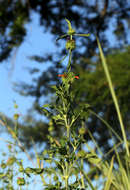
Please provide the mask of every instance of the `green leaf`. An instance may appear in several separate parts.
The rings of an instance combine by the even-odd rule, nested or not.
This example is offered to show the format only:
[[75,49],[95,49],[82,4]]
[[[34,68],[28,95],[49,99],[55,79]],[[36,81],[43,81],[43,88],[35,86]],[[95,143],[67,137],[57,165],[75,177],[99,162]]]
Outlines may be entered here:
[[30,178],[30,173],[31,175],[33,173],[33,169],[29,167],[27,167],[24,171]]
[[111,176],[112,174],[113,165],[114,161],[114,157],[113,155],[111,162],[111,164],[109,168],[108,174],[107,178],[108,177],[106,182],[104,190],[109,190],[112,180]]
[[68,27],[69,29],[67,33],[69,34],[67,35],[71,35],[75,34],[75,30],[72,28],[71,23],[68,19],[65,19],[68,25]]
[[14,164],[16,162],[16,158],[14,157],[10,157],[7,161],[7,163],[6,164],[10,166]]
[[113,85],[109,71],[106,61],[101,45],[98,38],[97,37],[97,42],[100,54],[102,64],[106,77],[109,87],[112,97],[113,101],[114,102],[117,113],[118,118],[119,120],[122,133],[122,134],[124,141],[125,146],[128,157],[130,153],[129,152],[128,144],[126,135],[125,128],[123,122],[122,117],[119,106],[118,99],[117,99]]
[[75,36],[88,37],[90,36],[89,32],[88,34],[74,34]]
[[6,176],[6,174],[2,173],[0,173],[0,179]]
[[28,167],[24,170],[27,175],[29,174],[33,174],[31,173],[35,174],[39,174],[43,173],[44,169],[40,168],[32,168]]
[[44,104],[42,107],[44,108],[49,107],[50,107],[50,104]]
[[36,174],[42,174],[44,170],[43,168],[33,168],[33,172]]
[[42,108],[42,112],[43,111],[45,116],[49,117],[52,116],[52,113],[47,110],[48,109]]
[[96,165],[101,161],[101,159],[97,157],[93,158],[94,157],[90,158],[89,157],[89,162]]
[[56,39],[57,42],[59,40],[65,38],[69,35],[67,34],[65,34],[61,36]]
[[52,89],[57,90],[57,86],[55,85],[51,86]]
[[53,119],[57,121],[58,120],[62,120],[62,116],[61,118],[60,114],[53,116]]

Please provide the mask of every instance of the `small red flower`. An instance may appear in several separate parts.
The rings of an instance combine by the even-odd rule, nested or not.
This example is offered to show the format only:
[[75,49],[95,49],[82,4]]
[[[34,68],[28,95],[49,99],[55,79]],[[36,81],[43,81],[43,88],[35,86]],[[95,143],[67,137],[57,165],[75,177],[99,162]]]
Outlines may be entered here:
[[66,78],[68,76],[65,74],[59,74],[58,77],[62,77]]
[[76,79],[79,79],[79,76],[75,76]]
[[[67,74],[59,74],[58,77],[62,77],[67,78]],[[74,76],[75,79],[79,79],[79,76]]]

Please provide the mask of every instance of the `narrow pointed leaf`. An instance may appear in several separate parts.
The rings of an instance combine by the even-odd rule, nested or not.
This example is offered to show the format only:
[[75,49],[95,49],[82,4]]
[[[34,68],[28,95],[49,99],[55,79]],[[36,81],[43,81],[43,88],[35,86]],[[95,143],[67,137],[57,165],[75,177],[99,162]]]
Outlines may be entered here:
[[112,172],[114,160],[114,157],[112,157],[111,164],[108,172],[108,176],[106,177],[108,177],[106,182],[104,190],[109,190],[110,186],[112,182]]
[[59,40],[65,38],[69,35],[67,34],[65,34],[61,36],[56,39],[57,42]]
[[88,37],[90,36],[89,32],[88,34],[74,34],[75,36]]

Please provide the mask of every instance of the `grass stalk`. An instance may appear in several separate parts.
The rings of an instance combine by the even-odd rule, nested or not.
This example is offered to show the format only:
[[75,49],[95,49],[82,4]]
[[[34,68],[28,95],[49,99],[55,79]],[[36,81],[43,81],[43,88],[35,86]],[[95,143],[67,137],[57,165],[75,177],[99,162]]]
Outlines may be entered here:
[[105,57],[103,53],[103,51],[101,47],[101,45],[98,38],[97,37],[97,41],[99,50],[102,63],[104,70],[108,83],[111,94],[114,102],[118,117],[121,128],[122,134],[124,141],[127,154],[129,157],[129,150],[126,136],[125,132],[125,128],[123,122],[120,110],[118,102],[113,86],[109,71],[107,65]]
[[[82,188],[85,189],[84,178],[83,174],[84,173],[80,172],[81,180]],[[83,170],[83,159],[81,159],[81,166]]]
[[114,157],[113,156],[111,162],[110,167],[108,173],[107,179],[104,190],[109,190],[112,180],[111,178],[112,174],[113,165],[114,161]]

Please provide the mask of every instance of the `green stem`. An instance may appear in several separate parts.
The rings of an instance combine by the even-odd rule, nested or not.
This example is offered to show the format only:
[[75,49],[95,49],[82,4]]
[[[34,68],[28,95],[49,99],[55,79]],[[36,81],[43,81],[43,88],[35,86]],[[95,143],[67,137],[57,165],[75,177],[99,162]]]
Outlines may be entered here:
[[68,190],[68,168],[69,170],[68,166],[69,168],[67,161],[66,163],[66,170],[65,183],[66,190]]
[[129,157],[129,150],[127,142],[126,134],[125,133],[125,129],[122,118],[121,113],[119,107],[118,101],[113,87],[111,78],[109,72],[106,62],[101,46],[100,42],[99,41],[97,37],[97,41],[99,49],[102,62],[102,63],[104,70],[109,86],[110,91],[114,102],[117,113],[121,128],[122,134],[125,144],[127,154]]
[[[66,190],[68,190],[68,186],[69,172],[69,165],[68,161],[66,161],[66,165],[65,176],[65,184]],[[71,140],[70,139],[70,125],[69,125],[67,120],[67,116],[66,114],[64,119],[65,121],[65,125],[67,132],[67,141]],[[67,145],[67,154],[69,154],[69,145]]]
[[69,126],[65,126],[67,127],[67,138],[69,141],[70,137],[70,127]]
[[68,72],[72,71],[71,70],[71,64],[72,54],[72,50],[69,50],[69,59],[67,67]]
[[[69,172],[70,169],[68,161],[66,161],[66,165],[65,176],[65,189],[68,190],[68,186]],[[67,139],[69,142],[70,138],[70,125],[67,119],[67,112],[64,118],[65,124],[65,125],[67,132]],[[71,64],[72,54],[72,50],[69,50],[69,59],[67,67],[68,73],[71,71]],[[69,154],[69,145],[67,145],[67,154]],[[70,35],[70,39],[72,40],[72,35]],[[65,105],[63,105],[64,107],[65,109]]]
[[[84,179],[84,177],[82,171],[80,173],[81,178],[82,188],[85,188]],[[83,159],[81,159],[81,167],[83,171]]]
[[70,125],[69,125],[67,120],[67,116],[66,114],[64,118],[65,124],[65,126],[67,130],[67,137],[69,141],[70,138]]

